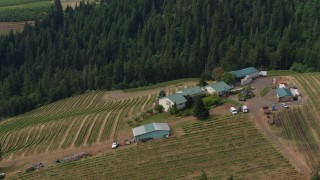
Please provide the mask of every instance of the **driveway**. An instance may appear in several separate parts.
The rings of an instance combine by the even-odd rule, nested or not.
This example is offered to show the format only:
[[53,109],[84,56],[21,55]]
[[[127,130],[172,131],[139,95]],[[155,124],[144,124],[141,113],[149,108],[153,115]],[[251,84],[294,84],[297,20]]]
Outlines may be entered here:
[[[267,121],[267,117],[263,114],[262,107],[265,106],[269,106],[271,110],[271,105],[275,104],[277,108],[282,108],[280,104],[277,100],[275,89],[271,89],[265,96],[261,97],[260,93],[266,86],[272,87],[272,82],[274,77],[264,77],[256,79],[251,85],[257,88],[253,91],[256,96],[252,99],[247,100],[245,103],[248,107],[256,125],[268,138],[272,142],[276,145],[278,150],[288,159],[290,160],[295,167],[302,171],[305,175],[305,179],[309,179],[310,175],[312,171],[308,166],[303,156],[299,153],[290,148],[280,140],[280,139],[272,130],[270,126]],[[292,106],[301,105],[303,101],[297,101],[293,102],[288,102],[289,107]],[[236,96],[231,96],[232,99],[237,99]],[[284,80],[286,79],[282,79],[282,81]]]

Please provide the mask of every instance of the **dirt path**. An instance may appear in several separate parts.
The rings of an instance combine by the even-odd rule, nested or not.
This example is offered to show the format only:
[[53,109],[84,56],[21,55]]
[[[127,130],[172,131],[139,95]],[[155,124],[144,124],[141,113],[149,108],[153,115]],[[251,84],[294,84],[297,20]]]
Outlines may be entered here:
[[101,113],[97,114],[96,114],[92,122],[91,123],[91,124],[84,138],[83,144],[81,145],[86,146],[87,145],[89,138],[91,134],[93,128],[97,120],[101,114]]
[[256,93],[256,97],[250,100],[248,103],[250,110],[254,118],[254,122],[256,125],[269,140],[274,144],[275,144],[279,151],[288,159],[289,159],[292,164],[305,175],[305,179],[309,179],[312,172],[310,168],[306,163],[305,159],[300,153],[295,151],[284,143],[284,142],[280,140],[280,138],[276,136],[274,132],[272,132],[272,130],[267,122],[267,120],[262,113],[261,109],[262,105],[265,100],[264,98],[260,97],[260,95]]
[[87,103],[89,104],[83,109],[85,109],[89,108],[97,97],[98,95],[98,93],[96,94],[95,95],[90,102],[91,103]]
[[104,119],[101,125],[101,127],[98,134],[97,138],[97,142],[100,142],[101,141],[101,137],[103,133],[103,130],[109,118],[109,117],[113,111],[112,109],[111,112],[110,110]]
[[112,126],[111,133],[110,132],[110,137],[114,137],[112,138],[115,139],[117,138],[116,134],[117,136],[116,132],[118,128],[119,123],[121,115],[124,110],[125,109],[121,109],[117,114],[115,118],[115,120]]
[[[75,121],[77,121],[77,120],[75,117],[69,125],[67,129],[65,135],[64,133],[63,137],[58,146],[58,149],[62,149],[61,148],[63,144],[66,140],[69,134],[70,130],[71,130],[73,125],[74,125]],[[50,145],[47,150],[48,153],[49,149]]]
[[86,115],[84,119],[84,121],[83,119],[79,127],[79,128],[76,133],[74,137],[75,137],[73,141],[74,142],[72,142],[70,147],[72,148],[75,147],[76,142],[80,133],[82,128],[87,120],[88,120],[89,116],[90,115]]

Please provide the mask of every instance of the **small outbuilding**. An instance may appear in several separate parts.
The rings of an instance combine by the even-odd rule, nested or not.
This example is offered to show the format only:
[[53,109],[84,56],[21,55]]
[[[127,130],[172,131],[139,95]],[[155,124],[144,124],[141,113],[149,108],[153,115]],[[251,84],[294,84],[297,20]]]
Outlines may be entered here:
[[164,109],[165,112],[168,112],[169,108],[173,106],[175,102],[177,106],[178,111],[179,110],[180,110],[184,108],[185,108],[187,101],[187,100],[182,94],[176,93],[177,94],[173,94],[159,99],[159,105],[162,105]]
[[258,76],[259,78],[259,72],[256,68],[252,67],[248,67],[250,68],[246,68],[239,70],[229,72],[233,74],[234,74],[236,78],[237,79],[239,80],[246,77],[246,76],[250,76],[253,79],[257,78]]
[[241,79],[241,83],[242,87],[244,85],[250,84],[252,82],[252,78],[249,76],[244,77],[246,78]]
[[231,88],[231,87],[224,82],[222,81],[219,82],[205,86],[206,89],[209,94],[211,94],[215,93],[219,95],[220,96],[227,94],[228,94]]
[[183,95],[185,97],[189,96],[190,97],[193,99],[198,96],[202,96],[205,95],[205,92],[201,87],[197,86],[196,87],[184,89],[180,91],[176,92],[179,94]]
[[169,137],[170,133],[170,129],[167,123],[152,123],[137,127],[132,129],[133,135],[136,142],[149,140],[153,139],[164,138]]
[[294,97],[290,90],[285,88],[278,88],[276,91],[276,92],[278,99],[279,102],[289,102],[294,100]]

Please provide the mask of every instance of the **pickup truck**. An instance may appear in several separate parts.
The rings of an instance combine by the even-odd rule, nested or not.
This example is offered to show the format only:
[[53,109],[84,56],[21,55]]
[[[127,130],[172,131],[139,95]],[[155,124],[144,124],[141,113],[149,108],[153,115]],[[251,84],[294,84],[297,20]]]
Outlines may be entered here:
[[271,111],[270,111],[268,106],[263,106],[265,107],[262,107],[264,114],[271,114]]

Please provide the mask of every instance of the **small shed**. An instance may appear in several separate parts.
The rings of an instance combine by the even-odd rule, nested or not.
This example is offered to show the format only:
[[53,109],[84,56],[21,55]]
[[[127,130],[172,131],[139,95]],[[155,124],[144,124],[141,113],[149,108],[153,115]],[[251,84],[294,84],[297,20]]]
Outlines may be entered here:
[[290,90],[285,88],[278,88],[276,91],[276,92],[278,99],[279,102],[289,102],[294,100],[294,97]]
[[224,82],[222,81],[219,82],[205,86],[206,89],[209,94],[211,94],[215,93],[219,95],[220,96],[226,94],[228,94],[231,88],[231,87]]
[[137,127],[132,129],[133,135],[136,142],[149,140],[152,139],[164,138],[169,137],[170,133],[170,129],[167,123],[152,123]]
[[250,84],[252,82],[252,78],[249,76],[244,77],[246,78],[241,79],[241,83],[242,87],[244,85]]
[[205,93],[202,88],[201,88],[198,86],[196,86],[196,87],[184,89],[180,91],[176,92],[183,95],[184,96],[191,96],[189,97],[193,98],[197,96],[201,96],[205,94]]
[[179,110],[180,110],[184,108],[185,108],[187,101],[187,99],[181,94],[180,94],[176,93],[178,94],[173,94],[159,99],[159,105],[162,105],[163,107],[165,112],[168,112],[169,108],[173,106],[175,102],[177,106],[178,111]]

